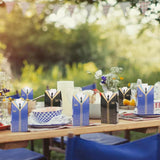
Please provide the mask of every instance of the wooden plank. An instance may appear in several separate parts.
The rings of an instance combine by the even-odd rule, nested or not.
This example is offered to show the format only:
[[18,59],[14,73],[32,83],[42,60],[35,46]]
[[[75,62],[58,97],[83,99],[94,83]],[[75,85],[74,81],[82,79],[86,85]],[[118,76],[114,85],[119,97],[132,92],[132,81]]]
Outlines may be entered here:
[[[69,134],[67,133],[72,133],[75,135],[77,135],[91,133],[105,132],[116,131],[130,130],[142,128],[159,127],[160,125],[160,120],[141,121],[136,122],[132,121],[119,120],[121,121],[117,124],[103,124],[96,126],[73,127],[65,129],[59,129],[43,131],[27,132],[12,132],[7,130],[3,131],[0,131],[0,143],[13,142],[20,141],[31,140],[40,139],[57,137],[66,136]],[[95,124],[95,122],[100,123],[100,121],[94,121]]]
[[55,151],[58,152],[65,154],[65,149],[62,149],[58,147],[49,146],[49,150]]
[[11,142],[5,143],[1,143],[0,146],[1,149],[7,149],[20,148],[24,148],[28,146],[28,141],[21,141],[19,142]]

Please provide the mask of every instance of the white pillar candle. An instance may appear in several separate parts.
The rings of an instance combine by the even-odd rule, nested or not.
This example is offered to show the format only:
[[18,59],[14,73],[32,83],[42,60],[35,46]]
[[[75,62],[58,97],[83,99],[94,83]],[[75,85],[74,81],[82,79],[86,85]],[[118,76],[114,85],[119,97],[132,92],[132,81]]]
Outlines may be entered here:
[[72,116],[72,101],[74,89],[74,81],[58,81],[57,84],[57,88],[60,92],[61,90],[62,98],[62,108],[63,106],[62,114],[66,115],[67,116]]

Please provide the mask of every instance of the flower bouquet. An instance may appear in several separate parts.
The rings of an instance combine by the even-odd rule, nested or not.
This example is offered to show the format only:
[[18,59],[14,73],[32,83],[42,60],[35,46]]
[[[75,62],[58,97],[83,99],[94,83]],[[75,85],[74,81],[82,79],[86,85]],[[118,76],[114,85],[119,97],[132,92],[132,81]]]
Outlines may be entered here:
[[117,92],[120,82],[120,81],[124,79],[124,78],[119,76],[119,75],[122,71],[123,69],[120,67],[112,67],[111,69],[110,67],[110,72],[108,74],[104,74],[103,75],[102,70],[97,70],[99,71],[95,72],[95,78],[96,80],[100,79],[100,85],[101,85],[104,92],[110,91],[115,92]]

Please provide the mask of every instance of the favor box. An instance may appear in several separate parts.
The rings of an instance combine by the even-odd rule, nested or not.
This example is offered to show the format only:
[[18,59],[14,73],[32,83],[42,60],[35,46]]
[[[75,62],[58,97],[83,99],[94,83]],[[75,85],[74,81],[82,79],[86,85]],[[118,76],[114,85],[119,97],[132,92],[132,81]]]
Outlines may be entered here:
[[131,89],[126,87],[122,87],[124,88],[119,88],[118,93],[119,91],[119,101],[118,99],[119,103],[119,106],[123,106],[123,100],[125,99],[130,100],[131,98]]
[[73,126],[85,126],[89,125],[89,96],[87,95],[79,95],[77,94],[73,96],[73,101],[72,99],[73,105],[72,103],[73,111]]
[[154,100],[154,114],[160,114],[160,100]]
[[33,98],[33,89],[31,88],[26,87],[22,89],[21,90],[21,97],[25,99],[25,100],[28,99],[32,100]]
[[14,132],[26,132],[28,129],[28,105],[27,101],[20,100],[16,100],[12,102],[11,107],[11,131]]
[[139,85],[137,88],[137,114],[154,114],[154,87],[151,85]]
[[57,91],[56,89],[48,89],[50,90],[46,90],[45,93],[45,107],[52,106],[62,107],[61,106],[62,96],[61,95],[61,91]]
[[111,95],[110,93],[110,95],[106,93],[102,93],[101,96],[101,123],[114,124],[118,123],[118,107],[117,94],[115,93]]

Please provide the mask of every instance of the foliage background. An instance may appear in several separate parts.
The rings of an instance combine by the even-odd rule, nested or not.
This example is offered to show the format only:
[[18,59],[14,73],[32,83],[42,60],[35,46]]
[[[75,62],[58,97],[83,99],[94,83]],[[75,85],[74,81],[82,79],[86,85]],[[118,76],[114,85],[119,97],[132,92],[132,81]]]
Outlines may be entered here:
[[[108,12],[108,17],[102,16],[91,23],[89,17],[83,18],[86,20],[78,23],[73,29],[62,25],[57,26],[58,22],[47,21],[49,15],[44,12],[39,17],[33,9],[24,16],[20,8],[16,6],[11,14],[6,13],[5,8],[1,8],[0,21],[0,51],[4,57],[6,57],[11,65],[12,75],[15,89],[19,89],[25,85],[32,85],[35,92],[35,97],[43,92],[47,85],[51,87],[56,87],[56,82],[59,80],[74,80],[76,86],[83,86],[94,82],[90,75],[87,74],[87,70],[89,70],[93,67],[89,65],[87,69],[82,66],[89,62],[94,63],[96,69],[102,69],[105,73],[109,72],[109,68],[113,66],[119,66],[124,68],[123,74],[124,78],[123,85],[127,85],[128,83],[135,82],[139,78],[148,83],[153,84],[159,80],[159,71],[160,69],[159,64],[160,58],[159,53],[160,49],[159,42],[159,24],[152,20],[146,23],[143,22],[144,16],[140,15],[134,14],[132,9],[128,12],[128,16],[124,17],[123,13],[118,6],[115,6],[111,16]],[[133,34],[128,31],[131,27]],[[134,26],[137,30],[132,30]],[[28,82],[32,82],[32,84],[27,84]]]

